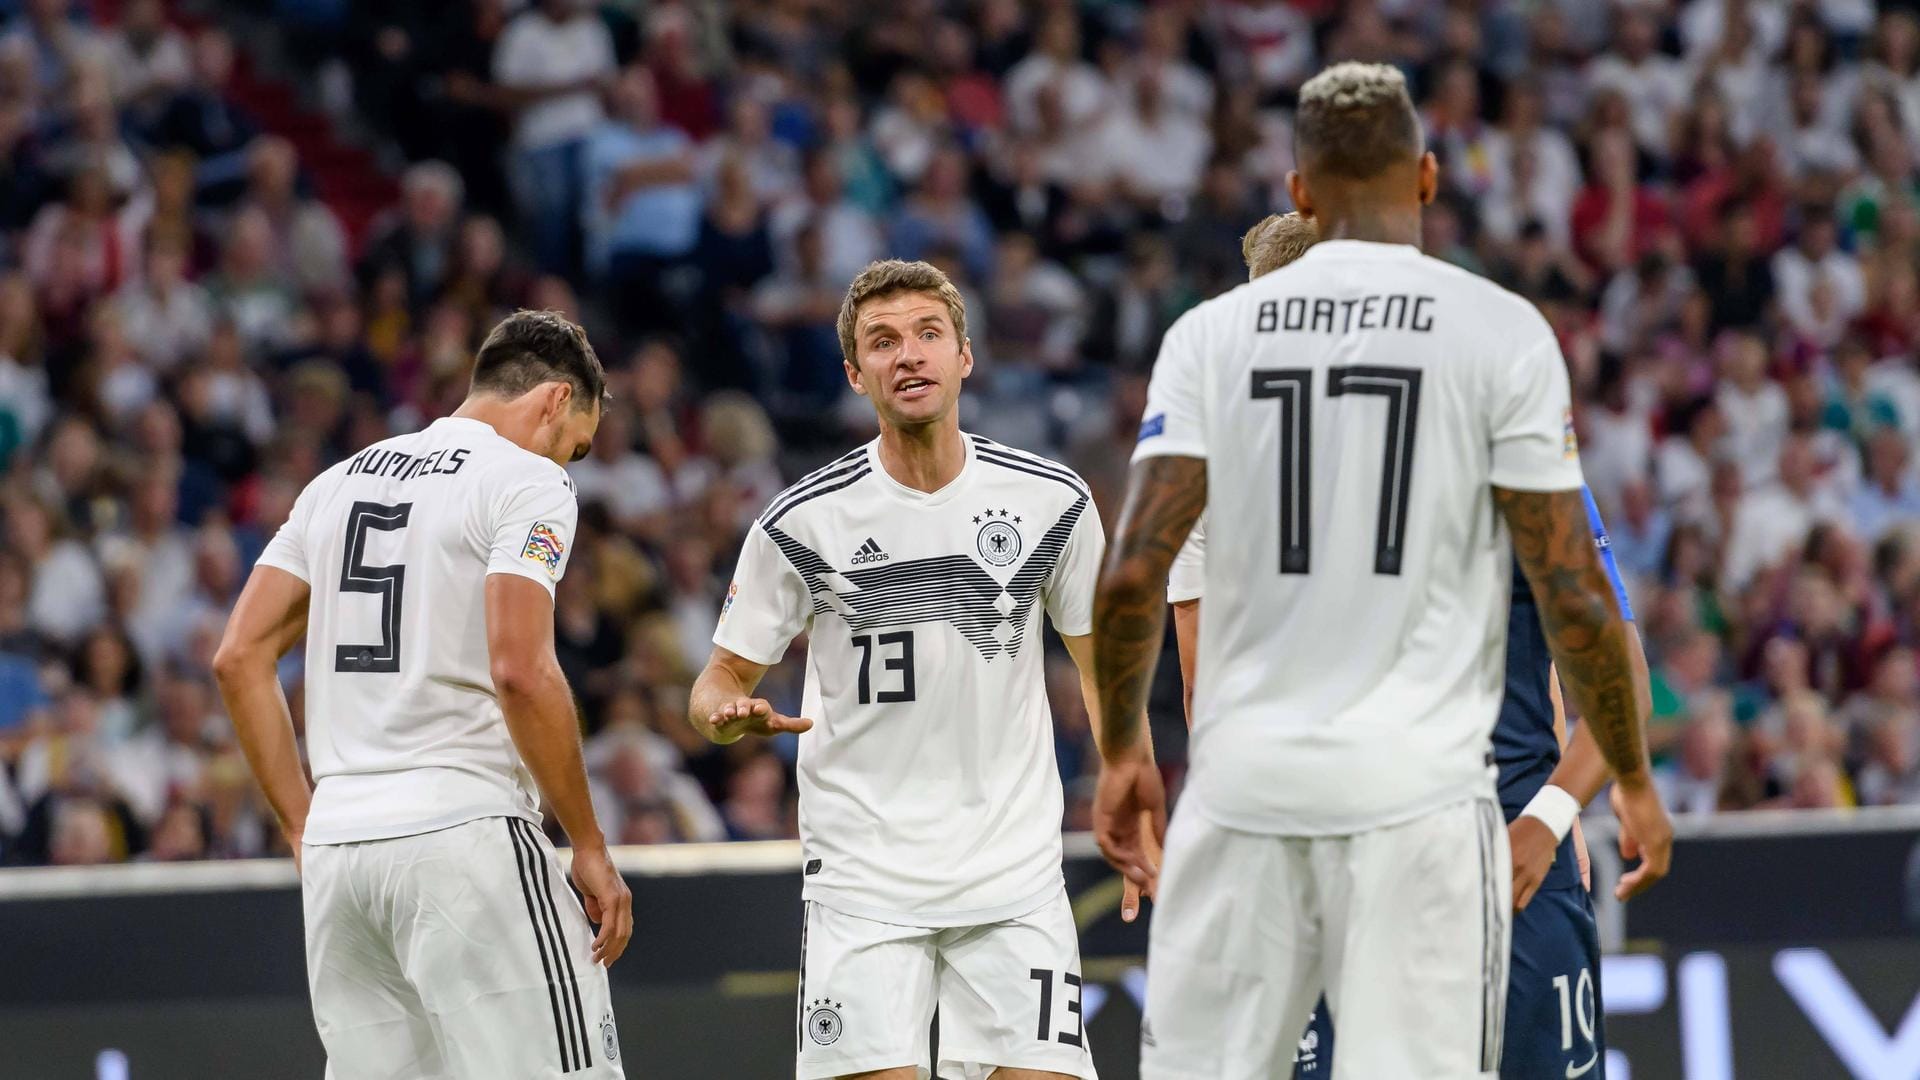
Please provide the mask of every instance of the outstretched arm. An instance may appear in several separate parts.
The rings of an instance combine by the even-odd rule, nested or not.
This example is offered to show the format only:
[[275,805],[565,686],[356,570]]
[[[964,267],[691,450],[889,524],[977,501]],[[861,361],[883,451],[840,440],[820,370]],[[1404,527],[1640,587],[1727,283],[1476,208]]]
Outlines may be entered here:
[[1650,886],[1665,874],[1670,856],[1671,824],[1653,788],[1644,738],[1643,713],[1629,643],[1630,633],[1595,547],[1581,491],[1529,492],[1494,487],[1493,497],[1511,532],[1515,554],[1531,586],[1549,646],[1571,709],[1583,718],[1606,765],[1618,780],[1626,809],[1623,822],[1640,841],[1644,864],[1620,884],[1622,899]]
[[688,719],[691,725],[705,737],[718,744],[731,744],[747,734],[769,736],[785,732],[799,733],[811,729],[811,720],[778,714],[765,699],[753,697],[753,692],[770,667],[746,659],[722,646],[716,646],[705,668],[694,684],[690,698]]
[[278,820],[298,865],[301,855],[301,842],[312,792],[301,761],[288,703],[277,676],[277,662],[306,632],[310,586],[294,574],[274,566],[261,565],[251,574],[229,619],[213,663],[215,677],[239,743]]

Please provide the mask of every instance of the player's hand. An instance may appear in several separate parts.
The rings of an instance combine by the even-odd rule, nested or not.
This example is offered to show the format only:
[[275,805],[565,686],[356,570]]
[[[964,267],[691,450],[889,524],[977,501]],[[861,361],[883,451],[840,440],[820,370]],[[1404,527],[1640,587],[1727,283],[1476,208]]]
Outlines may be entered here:
[[1559,845],[1549,827],[1537,818],[1523,815],[1516,818],[1509,826],[1513,884],[1513,907],[1518,912],[1526,907],[1540,887],[1553,862]]
[[627,884],[614,866],[607,847],[574,848],[571,875],[574,883],[581,892],[588,917],[599,928],[591,947],[593,963],[609,967],[625,950],[633,930],[632,897]]
[[[1123,879],[1123,892],[1120,911],[1123,922],[1130,923],[1138,918],[1143,890],[1141,885],[1130,879]],[[1143,809],[1141,813],[1141,827],[1147,858],[1155,868],[1159,865],[1161,854],[1160,846],[1153,834],[1152,815]]]
[[1096,838],[1106,859],[1148,898],[1153,897],[1157,881],[1159,845],[1164,842],[1166,823],[1166,798],[1162,778],[1143,737],[1139,748],[1114,760],[1103,762],[1094,804],[1094,826]]
[[813,722],[807,718],[785,716],[776,712],[764,698],[742,698],[727,704],[709,716],[712,741],[722,744],[729,744],[748,734],[765,737],[787,732],[800,733],[811,729]]
[[1640,865],[1622,876],[1615,889],[1615,896],[1623,902],[1645,891],[1667,875],[1670,863],[1673,838],[1672,823],[1651,780],[1643,777],[1632,783],[1617,781],[1613,786],[1611,801],[1620,825],[1619,836],[1620,855],[1626,860],[1641,859]]

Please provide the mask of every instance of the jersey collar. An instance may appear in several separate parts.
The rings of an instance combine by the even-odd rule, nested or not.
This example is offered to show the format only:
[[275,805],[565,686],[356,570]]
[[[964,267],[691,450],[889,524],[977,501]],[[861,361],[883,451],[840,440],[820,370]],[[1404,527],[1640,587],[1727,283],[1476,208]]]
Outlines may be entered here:
[[974,439],[962,430],[960,434],[965,456],[962,468],[950,482],[934,492],[922,492],[900,483],[889,474],[880,459],[878,437],[866,445],[866,455],[874,474],[883,490],[898,500],[917,507],[932,507],[941,505],[952,499],[963,489],[976,460]]

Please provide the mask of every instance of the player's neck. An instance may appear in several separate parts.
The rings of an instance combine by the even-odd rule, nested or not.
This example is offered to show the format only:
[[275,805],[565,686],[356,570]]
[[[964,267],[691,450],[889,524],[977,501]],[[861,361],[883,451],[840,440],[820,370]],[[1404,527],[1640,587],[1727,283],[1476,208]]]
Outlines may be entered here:
[[880,463],[892,479],[910,489],[928,493],[940,490],[959,475],[966,463],[966,448],[957,423],[957,416],[950,414],[941,420],[914,427],[881,426],[879,445]]
[[1419,246],[1421,236],[1420,205],[1413,203],[1403,207],[1356,206],[1315,207],[1315,214],[1320,240],[1338,239]]

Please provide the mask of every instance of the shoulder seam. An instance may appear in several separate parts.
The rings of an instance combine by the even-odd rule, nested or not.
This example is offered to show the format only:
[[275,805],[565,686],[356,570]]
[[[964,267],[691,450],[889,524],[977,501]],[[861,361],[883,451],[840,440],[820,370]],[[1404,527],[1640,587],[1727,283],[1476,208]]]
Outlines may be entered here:
[[872,466],[862,463],[848,468],[852,469],[852,474],[839,478],[842,474],[836,473],[831,482],[816,483],[808,489],[783,500],[777,500],[760,519],[760,525],[769,528],[788,513],[802,504],[851,486],[871,474]]

